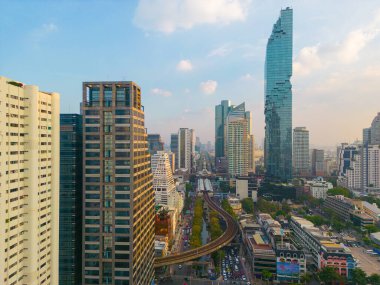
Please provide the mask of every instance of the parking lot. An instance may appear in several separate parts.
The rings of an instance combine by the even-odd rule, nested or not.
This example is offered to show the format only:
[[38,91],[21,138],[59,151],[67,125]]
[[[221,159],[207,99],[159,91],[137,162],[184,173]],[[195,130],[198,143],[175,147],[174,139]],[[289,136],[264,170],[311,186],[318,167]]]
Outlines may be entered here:
[[380,256],[378,255],[373,255],[366,253],[366,249],[362,247],[351,247],[352,255],[356,258],[358,263],[358,267],[362,269],[364,271],[369,275],[374,274],[374,273],[379,274],[380,270],[380,262],[379,260]]

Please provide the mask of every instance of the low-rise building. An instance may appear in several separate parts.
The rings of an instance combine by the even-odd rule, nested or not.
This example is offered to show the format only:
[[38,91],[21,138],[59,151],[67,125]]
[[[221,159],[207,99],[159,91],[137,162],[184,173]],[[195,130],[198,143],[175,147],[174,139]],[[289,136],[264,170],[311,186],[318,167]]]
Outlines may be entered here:
[[309,188],[309,194],[313,197],[317,199],[321,199],[325,200],[327,197],[327,192],[328,190],[333,188],[333,187],[332,183],[326,181],[321,177],[319,177],[311,181],[307,181],[307,183],[306,183]]
[[327,232],[323,231],[316,227],[309,221],[300,217],[292,216],[290,224],[296,239],[302,246],[308,256],[312,266],[316,269],[321,269],[327,266],[330,267],[334,267],[339,274],[351,279],[352,271],[355,267],[355,262],[351,254],[350,250],[343,245],[333,242],[330,236]]
[[242,212],[242,206],[240,200],[238,198],[231,196],[230,196],[227,198],[228,202],[233,210],[235,214],[240,215]]
[[375,232],[377,233],[371,233],[370,236],[371,240],[375,243],[380,246],[380,232]]
[[350,213],[356,209],[356,207],[352,200],[343,196],[344,195],[338,195],[334,196],[328,196],[325,200],[323,205],[325,208],[330,210],[337,214],[340,218],[346,221],[350,221]]
[[250,198],[255,202],[257,202],[258,185],[257,180],[254,176],[239,176],[237,177],[236,178],[236,196],[241,200],[246,198]]
[[350,214],[350,218],[354,225],[359,227],[364,228],[369,225],[373,225],[374,223],[374,219],[369,215],[363,212],[357,211],[355,211]]
[[166,236],[162,236],[156,235],[155,238],[155,256],[158,257],[163,257],[167,255],[168,251],[168,237]]
[[372,204],[365,201],[363,201],[362,204],[362,210],[367,214],[373,218],[376,222],[380,221],[380,210],[377,206],[377,204],[375,203]]

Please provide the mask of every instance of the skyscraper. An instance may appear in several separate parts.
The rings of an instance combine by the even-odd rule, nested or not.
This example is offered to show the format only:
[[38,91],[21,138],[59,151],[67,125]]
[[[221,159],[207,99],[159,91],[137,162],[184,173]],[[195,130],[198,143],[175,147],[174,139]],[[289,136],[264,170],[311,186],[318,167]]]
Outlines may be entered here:
[[158,152],[156,151],[163,151],[164,149],[164,143],[161,138],[160,134],[148,134],[147,141],[148,139],[148,145],[150,154],[152,155],[156,153]]
[[246,115],[245,108],[245,102],[231,109],[226,118],[225,131],[226,138],[225,147],[225,153],[227,154],[228,164],[228,172],[231,178],[237,175],[248,175],[248,153],[249,148],[248,144],[249,136],[249,128],[248,130],[249,123]]
[[178,133],[172,133],[171,136],[171,140],[170,147],[171,151],[174,155],[175,161],[175,169],[177,169],[179,168],[178,161]]
[[192,171],[193,163],[193,159],[195,148],[195,141],[194,130],[186,128],[180,128],[178,134],[178,154],[177,158],[178,162],[178,168],[186,169],[190,172]]
[[292,178],[292,88],[290,80],[292,73],[292,48],[293,10],[289,8],[282,10],[279,18],[273,27],[272,33],[267,42],[265,68],[265,160],[266,174],[269,179],[285,181]]
[[324,174],[324,150],[316,149],[312,149],[311,161],[311,174],[314,176],[323,176]]
[[228,100],[223,100],[222,99],[221,104],[215,106],[215,158],[217,159],[221,157],[225,157],[226,156],[224,142],[225,144],[225,124],[227,116],[232,107],[230,101]]
[[169,158],[168,154],[162,151],[160,151],[152,156],[152,164],[151,162],[152,167],[153,179],[153,188],[155,192],[155,203],[161,205],[166,206],[170,206],[170,196],[174,196],[172,193],[176,191],[176,188],[174,182],[170,165]]
[[253,135],[249,135],[248,138],[248,172],[255,173],[255,144],[254,137]]
[[83,137],[82,130],[82,116],[77,114],[61,114],[60,117],[60,209],[59,254],[59,285],[74,285],[81,284],[82,234],[82,151],[82,141]]
[[294,175],[299,176],[308,176],[310,173],[310,165],[309,142],[309,131],[304,127],[296,127],[293,132],[293,167]]
[[154,277],[154,193],[152,187],[152,175],[150,165],[150,156],[148,152],[147,137],[144,126],[144,112],[141,100],[141,89],[135,82],[83,82],[83,102],[82,106],[83,122],[83,138],[84,148],[83,155],[84,191],[83,264],[82,281],[84,285],[91,284],[110,284],[114,285],[125,284],[142,285],[151,284]]
[[59,171],[60,151],[59,130],[60,120],[59,116],[60,110],[59,94],[41,91],[35,85],[26,85],[4,77],[0,77],[0,273],[0,284],[58,285],[59,237]]

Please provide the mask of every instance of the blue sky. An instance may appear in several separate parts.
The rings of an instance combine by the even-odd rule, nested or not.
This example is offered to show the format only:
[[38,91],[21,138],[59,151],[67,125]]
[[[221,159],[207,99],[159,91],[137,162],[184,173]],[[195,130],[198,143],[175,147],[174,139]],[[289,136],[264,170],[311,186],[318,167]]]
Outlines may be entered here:
[[3,15],[0,19],[0,74],[25,83],[39,85],[42,90],[59,92],[61,96],[61,112],[79,112],[79,103],[81,99],[81,82],[86,81],[109,80],[133,80],[142,87],[148,132],[160,132],[168,144],[169,134],[181,127],[194,128],[202,141],[214,140],[214,106],[224,99],[230,99],[235,105],[245,101],[248,109],[253,112],[253,132],[259,145],[262,143],[264,128],[263,108],[264,104],[263,84],[265,45],[273,24],[277,20],[281,8],[289,6],[294,9],[294,31],[293,104],[294,108],[293,126],[307,126],[311,134],[311,144],[317,146],[332,146],[337,143],[361,138],[361,129],[367,127],[380,108],[380,2],[376,0],[356,1],[310,1],[187,0],[90,1],[10,1],[0,0]]

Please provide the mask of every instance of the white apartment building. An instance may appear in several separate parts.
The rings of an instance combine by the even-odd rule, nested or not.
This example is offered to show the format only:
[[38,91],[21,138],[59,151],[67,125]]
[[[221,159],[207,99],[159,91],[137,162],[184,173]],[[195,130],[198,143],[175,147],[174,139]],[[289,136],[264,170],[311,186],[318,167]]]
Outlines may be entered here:
[[180,128],[178,134],[178,158],[177,156],[178,164],[178,168],[185,169],[190,172],[192,169],[194,152],[195,150],[195,137],[194,130],[186,128]]
[[362,204],[362,210],[367,214],[373,218],[376,222],[380,221],[380,210],[375,203],[373,204],[369,203],[365,201],[363,201]]
[[325,181],[321,177],[311,181],[307,181],[307,185],[309,186],[311,196],[317,199],[326,199],[328,190],[333,188],[333,187],[332,183]]
[[59,215],[59,201],[60,117],[59,94],[40,91],[37,86],[23,84],[4,77],[0,77],[0,284],[9,285],[34,285],[47,284],[54,285],[58,284]]
[[367,183],[368,187],[377,188],[375,189],[380,189],[380,145],[372,145],[368,146],[368,151],[367,164],[368,166],[367,171],[367,176],[368,178]]

